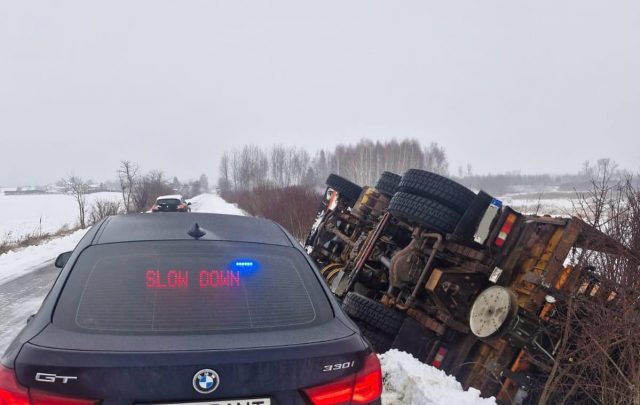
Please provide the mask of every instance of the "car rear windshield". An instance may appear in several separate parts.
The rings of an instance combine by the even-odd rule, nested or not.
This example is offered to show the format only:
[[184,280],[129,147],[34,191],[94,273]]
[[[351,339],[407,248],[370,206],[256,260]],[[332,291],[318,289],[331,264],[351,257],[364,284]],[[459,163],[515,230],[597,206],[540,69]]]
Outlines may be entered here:
[[83,251],[76,262],[62,292],[53,316],[53,323],[67,329],[109,333],[212,333],[296,328],[324,323],[333,317],[332,309],[316,275],[302,254],[294,248],[259,244],[201,241],[119,243],[92,246]]
[[178,205],[181,203],[179,199],[160,199],[155,202],[159,205]]

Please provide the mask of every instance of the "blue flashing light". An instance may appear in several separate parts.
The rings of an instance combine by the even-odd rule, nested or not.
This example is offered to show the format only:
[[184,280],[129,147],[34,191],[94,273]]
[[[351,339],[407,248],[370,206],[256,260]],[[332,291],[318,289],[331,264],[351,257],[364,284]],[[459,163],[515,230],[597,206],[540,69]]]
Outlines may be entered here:
[[229,266],[231,270],[248,272],[246,271],[256,271],[259,267],[259,262],[255,260],[242,258],[243,259],[237,259],[232,261]]

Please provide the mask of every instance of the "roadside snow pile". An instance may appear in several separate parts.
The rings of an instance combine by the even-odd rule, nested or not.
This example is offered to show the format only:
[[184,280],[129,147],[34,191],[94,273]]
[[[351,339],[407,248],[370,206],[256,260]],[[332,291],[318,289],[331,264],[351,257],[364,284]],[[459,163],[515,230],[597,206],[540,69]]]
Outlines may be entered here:
[[192,204],[190,209],[194,212],[205,212],[244,216],[247,214],[235,205],[227,202],[218,195],[216,194],[201,194],[188,200]]
[[61,253],[73,250],[77,244],[89,228],[82,229],[63,237],[53,239],[40,245],[28,247],[5,253],[0,255],[0,285],[10,280],[18,277],[31,271],[36,267],[46,262],[56,258]]
[[420,362],[409,354],[393,349],[379,356],[383,372],[384,386],[382,402],[386,405],[496,405],[495,398],[482,398],[478,390],[471,388],[467,391],[463,390],[461,384],[453,377],[438,369]]

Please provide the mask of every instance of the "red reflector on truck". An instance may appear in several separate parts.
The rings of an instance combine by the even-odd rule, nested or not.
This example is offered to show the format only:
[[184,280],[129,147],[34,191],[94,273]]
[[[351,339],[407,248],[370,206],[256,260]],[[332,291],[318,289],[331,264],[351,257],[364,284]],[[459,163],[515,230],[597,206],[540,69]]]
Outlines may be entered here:
[[495,240],[495,245],[499,247],[503,247],[506,240],[517,218],[516,214],[511,213],[507,215],[507,216],[502,226],[498,235]]
[[304,391],[314,405],[366,404],[379,398],[382,392],[382,375],[380,363],[376,355],[373,353],[366,357],[364,364],[361,370],[357,373],[320,386],[305,389]]
[[440,368],[445,357],[448,351],[445,347],[440,347],[434,359],[431,364],[433,366],[437,368]]

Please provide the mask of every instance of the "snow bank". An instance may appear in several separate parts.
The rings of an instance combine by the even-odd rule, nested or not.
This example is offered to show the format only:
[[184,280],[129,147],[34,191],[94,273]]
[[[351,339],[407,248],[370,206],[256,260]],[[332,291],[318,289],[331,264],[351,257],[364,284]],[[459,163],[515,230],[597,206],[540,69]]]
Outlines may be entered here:
[[471,388],[467,391],[463,390],[461,384],[453,377],[438,369],[420,362],[409,354],[393,349],[380,356],[384,379],[383,404],[388,405],[496,405],[494,398],[482,398],[478,390]]
[[235,205],[227,202],[216,194],[201,194],[188,200],[192,204],[190,209],[194,212],[205,212],[244,216],[246,213]]
[[23,248],[0,255],[0,284],[30,272],[44,263],[54,259],[61,253],[73,250],[77,244],[87,231],[87,228],[75,232],[66,236],[50,240],[40,245]]

